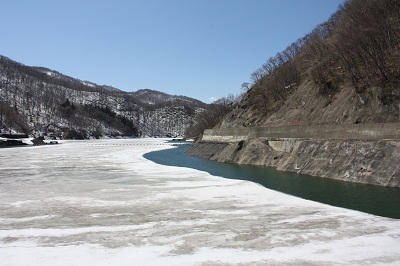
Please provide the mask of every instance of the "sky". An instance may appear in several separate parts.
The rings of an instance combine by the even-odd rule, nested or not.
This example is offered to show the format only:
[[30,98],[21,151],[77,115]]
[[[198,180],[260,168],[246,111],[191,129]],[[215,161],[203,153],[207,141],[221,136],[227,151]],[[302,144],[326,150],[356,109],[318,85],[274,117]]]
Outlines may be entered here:
[[175,95],[182,95],[195,98],[207,103],[230,94],[236,95],[241,92],[241,84],[249,81],[250,75],[270,57],[283,50],[297,39],[308,33],[317,25],[327,20],[345,0],[66,0],[0,0],[0,29],[1,35],[0,54],[26,65],[46,67],[76,78],[93,82],[102,85],[109,85],[125,91],[135,91],[148,88]]

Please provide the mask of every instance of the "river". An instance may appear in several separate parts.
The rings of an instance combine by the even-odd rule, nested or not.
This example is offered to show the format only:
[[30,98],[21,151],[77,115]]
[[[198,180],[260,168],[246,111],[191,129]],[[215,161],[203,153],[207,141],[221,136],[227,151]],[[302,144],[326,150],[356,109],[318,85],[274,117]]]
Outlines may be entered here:
[[151,152],[144,155],[144,157],[159,164],[172,166],[187,167],[207,172],[215,176],[220,176],[224,178],[251,181],[271,189],[306,199],[331,205],[360,211],[380,216],[400,219],[400,189],[383,187],[379,186],[345,182],[306,175],[279,171],[272,167],[255,166],[221,163],[201,158],[191,156],[184,153],[188,148],[188,145],[182,145],[174,149],[171,149]]

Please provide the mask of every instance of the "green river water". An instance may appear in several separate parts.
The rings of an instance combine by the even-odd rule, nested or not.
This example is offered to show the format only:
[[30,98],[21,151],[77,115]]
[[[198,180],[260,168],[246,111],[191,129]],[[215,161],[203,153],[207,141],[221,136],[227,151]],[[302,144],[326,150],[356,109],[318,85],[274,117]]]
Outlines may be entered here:
[[251,181],[262,185],[267,188],[306,199],[331,205],[360,211],[380,216],[395,218],[400,220],[400,189],[396,188],[389,188],[378,186],[352,183],[299,174],[278,171],[271,167],[242,165],[222,163],[191,156],[184,153],[189,147],[188,145],[180,145],[173,149],[158,151],[147,153],[144,157],[159,164],[165,165],[191,168],[207,172],[215,176],[220,176],[224,178]]

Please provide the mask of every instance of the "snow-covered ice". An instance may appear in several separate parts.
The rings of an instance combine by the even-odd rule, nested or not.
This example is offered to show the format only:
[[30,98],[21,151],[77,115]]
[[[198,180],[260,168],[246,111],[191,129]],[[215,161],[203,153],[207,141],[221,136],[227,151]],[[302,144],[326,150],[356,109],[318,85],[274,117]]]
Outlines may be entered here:
[[385,218],[308,201],[267,189],[251,182],[225,179],[192,169],[159,165],[145,159],[142,155],[150,151],[172,148],[161,139],[67,141],[60,145],[0,149],[0,265],[236,265],[400,265],[400,220]]

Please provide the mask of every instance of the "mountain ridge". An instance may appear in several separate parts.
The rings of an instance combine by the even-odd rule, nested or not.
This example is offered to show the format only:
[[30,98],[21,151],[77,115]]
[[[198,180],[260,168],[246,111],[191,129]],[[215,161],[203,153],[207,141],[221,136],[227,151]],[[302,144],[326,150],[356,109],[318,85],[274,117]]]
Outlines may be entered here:
[[[131,136],[135,137],[148,136],[158,137],[173,136],[183,136],[186,128],[193,123],[198,113],[202,112],[208,105],[190,97],[171,95],[153,90],[147,90],[135,92],[126,92],[107,85],[101,85],[88,81],[83,81],[63,74],[57,71],[44,67],[30,67],[1,55],[0,60],[0,119],[1,132],[22,132],[36,137],[41,136],[56,138],[85,138],[111,136]],[[152,98],[157,100],[152,104],[147,101]],[[142,92],[146,92],[146,97],[139,97]]]

